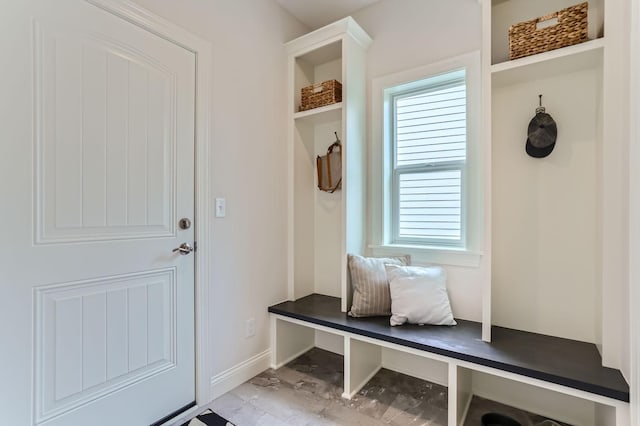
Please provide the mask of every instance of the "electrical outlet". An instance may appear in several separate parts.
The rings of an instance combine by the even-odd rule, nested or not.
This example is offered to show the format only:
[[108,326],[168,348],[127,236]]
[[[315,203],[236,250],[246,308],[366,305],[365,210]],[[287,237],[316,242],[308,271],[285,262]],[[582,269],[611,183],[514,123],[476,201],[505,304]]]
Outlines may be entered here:
[[248,338],[253,337],[255,334],[255,320],[254,318],[250,318],[245,321],[245,337]]

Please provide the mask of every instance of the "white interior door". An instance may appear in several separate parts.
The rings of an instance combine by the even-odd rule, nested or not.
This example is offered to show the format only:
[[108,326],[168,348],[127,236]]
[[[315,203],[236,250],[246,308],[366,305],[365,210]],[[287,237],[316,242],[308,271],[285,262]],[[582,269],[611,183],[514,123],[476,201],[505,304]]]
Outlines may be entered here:
[[193,53],[83,0],[22,0],[3,3],[0,15],[1,40],[0,119],[1,220],[0,267],[0,425],[147,425],[195,400],[194,341],[194,253],[183,255],[171,251],[184,242],[193,244],[194,227],[184,230],[178,226],[180,218],[194,219],[194,128],[195,60]]

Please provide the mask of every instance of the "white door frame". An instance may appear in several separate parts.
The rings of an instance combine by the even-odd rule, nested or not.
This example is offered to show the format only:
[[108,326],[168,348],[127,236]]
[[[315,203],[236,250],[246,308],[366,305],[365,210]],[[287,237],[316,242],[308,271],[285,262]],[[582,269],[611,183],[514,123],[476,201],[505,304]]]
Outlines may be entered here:
[[640,140],[640,124],[638,120],[640,116],[640,83],[636,77],[640,71],[640,1],[631,1],[630,34],[630,47],[629,51],[631,68],[630,73],[630,130],[629,153],[629,274],[630,356],[631,371],[629,376],[631,397],[630,401],[632,425],[640,425],[640,312],[637,308],[640,304],[640,264],[636,261],[640,255],[640,226],[638,219],[640,212],[640,148],[638,144]]
[[200,406],[210,401],[210,387],[212,367],[210,361],[208,340],[209,336],[209,327],[208,304],[210,291],[209,266],[208,257],[210,252],[208,247],[209,237],[208,217],[210,217],[209,191],[210,185],[209,158],[210,100],[210,80],[212,63],[211,44],[176,25],[127,0],[84,0],[94,5],[182,47],[187,50],[194,53],[196,60],[195,127],[195,215],[194,219],[195,231],[195,238],[198,243],[196,256],[195,275],[195,328],[196,404]]

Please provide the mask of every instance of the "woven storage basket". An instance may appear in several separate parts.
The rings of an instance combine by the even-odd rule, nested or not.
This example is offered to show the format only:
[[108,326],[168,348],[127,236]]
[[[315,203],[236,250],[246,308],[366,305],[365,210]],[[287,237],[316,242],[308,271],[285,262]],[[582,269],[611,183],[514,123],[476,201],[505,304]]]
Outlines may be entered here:
[[[532,20],[512,25],[509,29],[509,59],[514,59],[544,52],[587,41],[587,29],[588,3],[584,2]],[[557,18],[557,24],[539,28],[538,24]]]
[[305,87],[301,89],[301,104],[299,110],[303,111],[340,102],[342,101],[342,84],[336,80],[329,80],[321,83],[317,83],[313,85]]

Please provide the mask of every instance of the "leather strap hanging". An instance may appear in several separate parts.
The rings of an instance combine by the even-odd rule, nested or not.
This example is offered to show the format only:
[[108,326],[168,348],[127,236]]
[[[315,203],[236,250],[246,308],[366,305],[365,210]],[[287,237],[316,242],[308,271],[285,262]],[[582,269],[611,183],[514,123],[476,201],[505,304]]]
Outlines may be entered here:
[[336,131],[334,133],[336,137],[336,142],[329,146],[327,150],[327,154],[323,156],[317,156],[316,163],[317,163],[318,185],[318,189],[326,192],[333,193],[341,187],[342,175],[342,147]]

